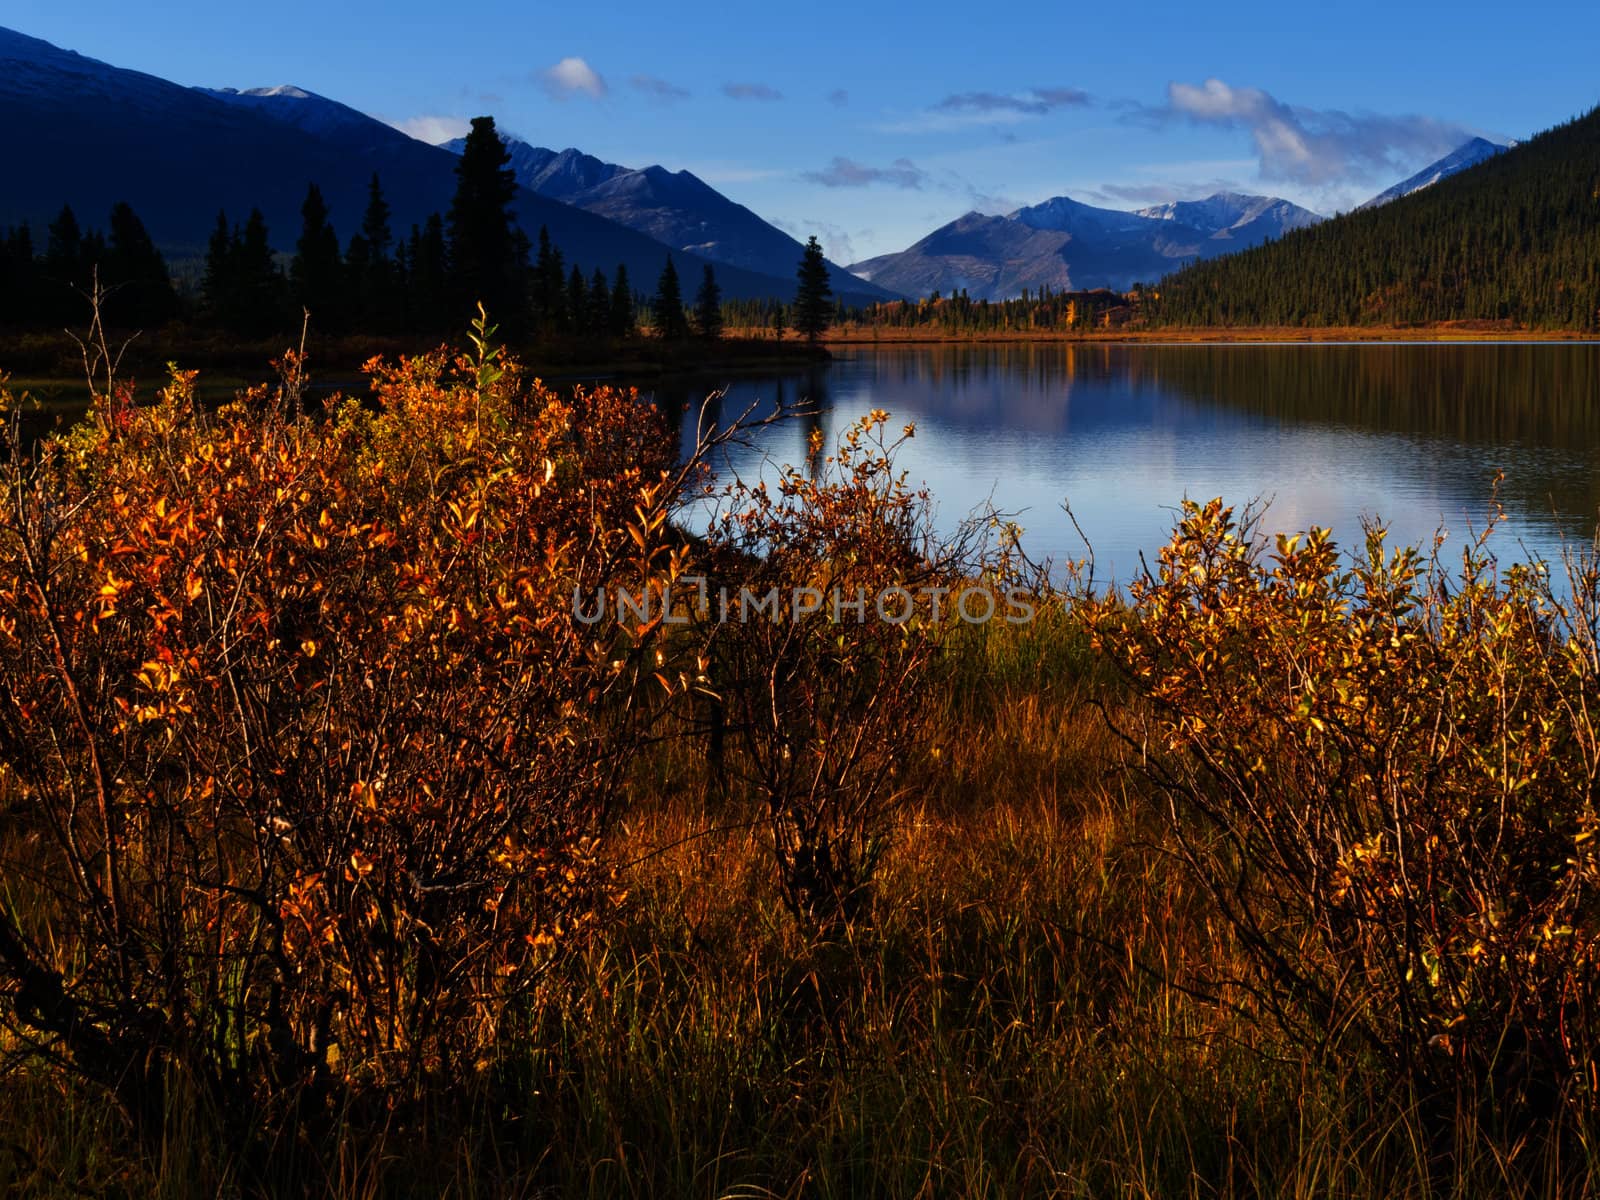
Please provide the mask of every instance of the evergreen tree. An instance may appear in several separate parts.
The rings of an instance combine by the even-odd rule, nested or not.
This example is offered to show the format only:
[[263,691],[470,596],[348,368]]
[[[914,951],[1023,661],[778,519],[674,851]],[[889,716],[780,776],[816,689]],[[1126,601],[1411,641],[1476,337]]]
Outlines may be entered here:
[[303,224],[295,255],[291,262],[290,277],[294,299],[298,305],[310,311],[320,327],[330,330],[341,329],[343,321],[341,256],[337,236],[329,221],[329,210],[317,185],[312,183],[301,208]]
[[431,215],[420,230],[414,226],[409,249],[408,298],[409,317],[412,330],[422,332],[440,332],[448,326],[452,316],[446,295],[447,275],[447,250],[443,222],[438,213]]
[[611,292],[603,272],[597,268],[590,279],[586,325],[592,337],[605,337],[609,335],[611,316]]
[[712,341],[720,339],[723,332],[723,323],[720,288],[716,281],[714,270],[710,264],[705,264],[702,283],[696,297],[694,312],[695,331],[703,340]]
[[592,332],[588,327],[587,322],[589,314],[588,293],[581,269],[574,263],[567,281],[566,296],[566,309],[571,330],[575,336],[586,336]]
[[253,208],[231,251],[234,260],[236,299],[233,309],[233,328],[237,332],[253,336],[282,332],[289,326],[288,309],[283,276],[277,265],[270,244],[267,226],[260,210]]
[[401,324],[402,289],[398,287],[398,274],[390,250],[394,242],[390,224],[390,209],[383,195],[378,174],[374,172],[369,183],[368,200],[360,233],[352,236],[345,256],[344,273],[348,316],[361,329],[375,331],[389,331]]
[[363,217],[361,236],[366,243],[371,263],[376,264],[385,264],[389,261],[390,249],[393,240],[390,224],[390,208],[383,195],[378,173],[374,172],[369,182],[368,203]]
[[638,330],[635,303],[625,265],[618,264],[611,293],[609,331],[613,337],[621,339],[632,338]]
[[40,287],[31,228],[25,223],[6,231],[4,238],[0,238],[0,324],[17,325],[38,319],[40,314],[32,310],[36,307]]
[[565,315],[564,267],[561,253],[552,244],[546,227],[541,226],[538,242],[538,250],[531,281],[533,323],[536,330],[547,335],[562,331],[566,326]]
[[209,239],[201,288],[203,305],[206,314],[216,324],[228,325],[229,309],[236,292],[236,233],[231,233],[225,211],[219,211],[216,224]]
[[659,280],[655,297],[652,305],[656,335],[664,340],[675,341],[686,338],[689,331],[683,305],[679,280],[672,257],[669,253]]
[[814,346],[828,327],[832,313],[830,304],[832,293],[827,266],[818,239],[813,235],[809,239],[798,267],[796,296],[794,306],[794,328]]
[[464,321],[476,303],[483,303],[491,319],[507,331],[518,327],[525,318],[524,285],[526,253],[518,254],[520,244],[513,234],[513,218],[509,208],[518,190],[509,155],[491,117],[474,118],[456,167],[457,187],[448,218],[449,242],[449,269],[458,316]]
[[111,209],[109,227],[110,235],[101,282],[113,290],[107,299],[104,315],[108,323],[127,327],[158,325],[177,316],[179,305],[165,262],[140,219],[126,202],[120,202]]
[[42,317],[52,325],[76,321],[87,312],[78,290],[90,287],[90,274],[86,267],[86,246],[81,228],[70,206],[64,206],[47,228],[46,250],[41,264],[42,284],[38,298]]
[[84,255],[83,233],[71,207],[64,205],[57,217],[47,228],[47,243],[43,266],[47,275],[65,286],[86,285],[88,280],[80,278]]

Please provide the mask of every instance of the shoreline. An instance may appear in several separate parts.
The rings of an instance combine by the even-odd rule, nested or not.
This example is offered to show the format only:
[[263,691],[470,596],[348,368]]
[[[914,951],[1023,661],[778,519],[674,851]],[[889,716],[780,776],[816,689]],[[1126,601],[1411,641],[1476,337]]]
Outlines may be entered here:
[[[634,386],[719,374],[738,376],[792,371],[828,364],[836,350],[971,346],[1099,345],[1194,346],[1333,345],[1600,344],[1600,334],[1571,330],[1532,330],[1465,322],[1427,327],[1260,327],[1090,331],[986,331],[963,334],[911,329],[884,331],[846,327],[824,336],[815,350],[793,337],[748,336],[736,329],[716,347],[663,346],[647,338],[629,345],[627,354],[608,358],[581,344],[547,347],[543,356],[525,347],[515,347],[527,374],[552,383],[605,382]],[[147,380],[164,378],[164,361],[205,371],[211,380],[234,386],[273,378],[269,361],[282,351],[272,340],[237,341],[227,345],[184,337],[164,352],[154,350],[153,339],[137,347],[122,373]],[[67,346],[42,346],[39,338],[24,336],[9,344],[0,338],[0,373],[16,391],[82,387],[82,370],[66,355]],[[360,363],[374,354],[393,359],[450,343],[407,344],[402,339],[376,338],[359,347],[350,339],[328,339],[312,346],[312,383],[345,390],[360,387]]]
[[1092,331],[997,331],[966,334],[896,330],[891,333],[848,329],[824,337],[823,344],[829,347],[989,344],[1143,344],[1158,345],[1297,344],[1365,344],[1369,343],[1434,344],[1471,343],[1600,343],[1600,333],[1569,330],[1539,330],[1445,326],[1421,327],[1259,327]]

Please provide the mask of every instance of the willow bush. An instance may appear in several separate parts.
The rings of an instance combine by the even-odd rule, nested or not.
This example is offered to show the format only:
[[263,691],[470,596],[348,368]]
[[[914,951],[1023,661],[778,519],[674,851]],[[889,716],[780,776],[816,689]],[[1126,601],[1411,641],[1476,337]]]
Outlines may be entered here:
[[1362,552],[1347,563],[1325,529],[1266,544],[1253,520],[1215,502],[1187,504],[1155,571],[1132,583],[1127,601],[1104,600],[1095,613],[1096,637],[1148,702],[1143,720],[1124,729],[1142,764],[1167,795],[1177,843],[1255,968],[1240,984],[1292,1034],[1349,1062],[1371,1061],[1429,1097],[1473,1096],[1504,1114],[1551,1115],[1563,1100],[1593,1105],[1599,1022],[1595,955],[1600,929],[1594,781],[1600,764],[1600,575],[1588,557],[1573,561],[1568,594],[1558,595],[1543,564],[1496,569],[1487,533],[1467,549],[1458,572],[1413,549],[1388,552],[1381,528],[1370,528]]
[[735,747],[729,756],[743,794],[763,813],[770,832],[779,882],[792,913],[826,936],[860,920],[870,903],[874,870],[890,835],[894,805],[905,793],[906,772],[927,744],[933,714],[931,672],[939,658],[963,573],[980,559],[969,533],[942,540],[932,531],[928,492],[912,487],[893,460],[913,428],[890,431],[887,413],[877,409],[844,430],[835,447],[825,448],[819,431],[811,440],[808,464],[783,468],[775,482],[735,480],[725,489],[706,541],[715,578],[737,580],[741,588],[725,612],[721,590],[704,624],[708,680]]
[[370,367],[378,406],[344,404],[322,421],[289,415],[295,396],[257,390],[213,414],[195,406],[192,374],[178,373],[150,406],[107,405],[65,438],[9,447],[0,514],[0,944],[1,1018],[16,1041],[115,1091],[146,1129],[160,1124],[168,1085],[179,1074],[225,1113],[253,1121],[270,1095],[324,1101],[363,1088],[410,1094],[481,1067],[509,1010],[565,948],[603,917],[616,886],[597,845],[661,688],[653,682],[660,627],[573,621],[573,590],[668,585],[688,552],[668,521],[687,477],[653,408],[608,388],[566,399],[519,375],[478,326],[475,355],[434,354]]

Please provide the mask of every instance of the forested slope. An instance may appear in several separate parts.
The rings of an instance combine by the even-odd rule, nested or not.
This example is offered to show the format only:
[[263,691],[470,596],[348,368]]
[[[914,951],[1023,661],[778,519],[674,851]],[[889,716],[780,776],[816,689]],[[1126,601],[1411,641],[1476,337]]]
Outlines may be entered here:
[[1164,279],[1151,319],[1162,325],[1244,326],[1397,324],[1467,320],[1505,320],[1529,327],[1600,330],[1600,108],[1596,109],[1438,184],[1375,209],[1352,212],[1249,251],[1192,265]]

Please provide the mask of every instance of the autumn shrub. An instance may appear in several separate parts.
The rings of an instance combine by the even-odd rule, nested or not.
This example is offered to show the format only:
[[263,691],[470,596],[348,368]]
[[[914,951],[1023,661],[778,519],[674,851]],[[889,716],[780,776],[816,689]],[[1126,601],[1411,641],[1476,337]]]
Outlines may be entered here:
[[574,621],[573,590],[668,585],[687,552],[667,520],[687,477],[652,407],[609,388],[562,399],[506,362],[480,323],[473,353],[369,363],[377,405],[344,404],[324,419],[300,418],[282,394],[258,390],[214,414],[195,406],[193,374],[177,372],[156,402],[87,421],[62,439],[9,447],[0,520],[0,1017],[15,1040],[115,1091],[147,1129],[159,1125],[169,1082],[179,1076],[240,1121],[257,1120],[269,1095],[316,1104],[368,1089],[404,1094],[481,1069],[512,1006],[606,912],[616,886],[598,845],[655,698],[657,627]]
[[1348,1068],[1367,1062],[1449,1106],[1465,1096],[1510,1119],[1552,1115],[1563,1101],[1593,1105],[1599,1013],[1596,1008],[1597,891],[1594,790],[1600,759],[1600,582],[1592,560],[1574,561],[1568,593],[1558,593],[1542,564],[1496,569],[1487,534],[1468,548],[1457,572],[1414,549],[1386,550],[1382,529],[1369,529],[1362,552],[1347,561],[1325,530],[1279,539],[1268,552],[1255,521],[1215,502],[1186,505],[1155,570],[1097,608],[1096,636],[1148,702],[1143,722],[1124,721],[1129,747],[1167,796],[1175,840],[1254,967],[1242,984],[1256,1009]]
[[988,564],[981,540],[972,526],[942,540],[933,530],[930,497],[895,466],[895,454],[914,430],[889,431],[887,414],[876,410],[847,428],[829,453],[818,432],[811,440],[809,463],[784,467],[775,482],[736,480],[727,487],[706,539],[718,595],[705,598],[707,689],[715,694],[736,781],[766,815],[783,895],[794,915],[825,936],[861,919],[871,898],[873,872],[891,831],[894,805],[905,794],[908,771],[927,747],[934,707],[930,678],[966,583],[982,584],[983,601],[969,604],[973,614],[1003,620],[997,581],[981,579]]

